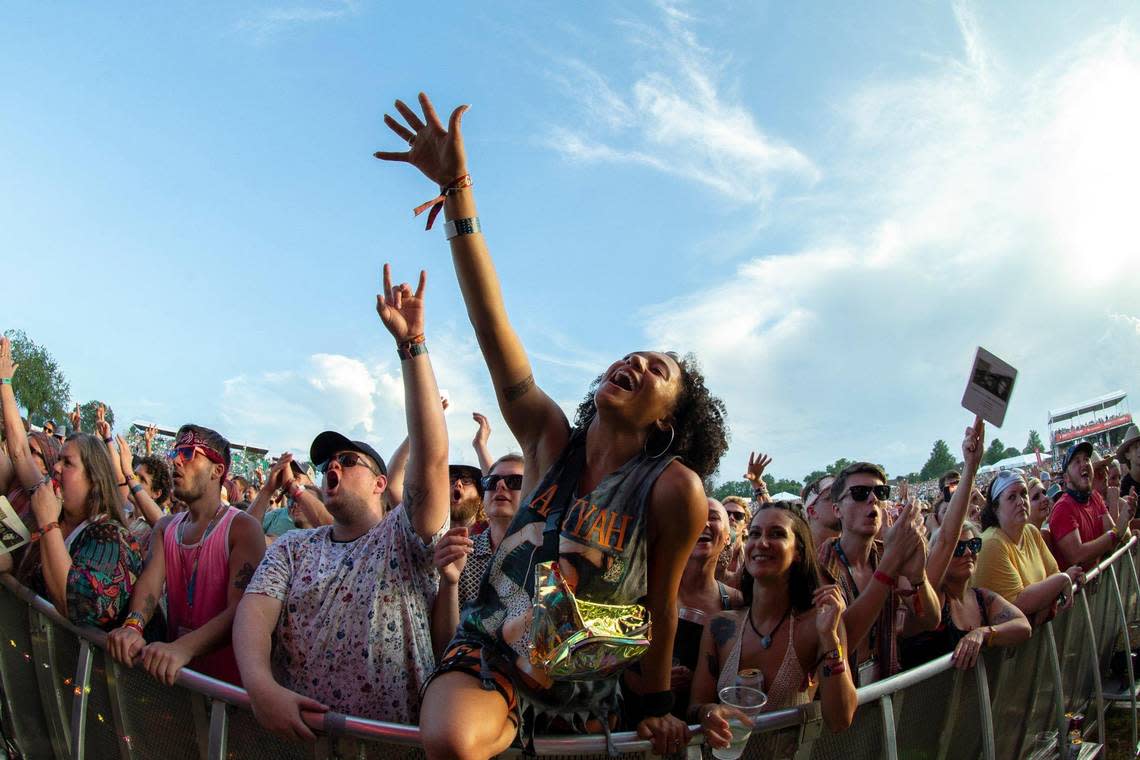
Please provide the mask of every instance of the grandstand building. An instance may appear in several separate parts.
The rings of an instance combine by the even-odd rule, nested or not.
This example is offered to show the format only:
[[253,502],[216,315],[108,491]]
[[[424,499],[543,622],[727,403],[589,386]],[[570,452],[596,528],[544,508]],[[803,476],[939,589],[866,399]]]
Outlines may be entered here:
[[1115,391],[1105,395],[1049,412],[1049,424],[1050,446],[1055,461],[1061,461],[1065,451],[1080,441],[1090,440],[1098,451],[1113,451],[1123,438],[1126,428],[1133,420],[1128,404],[1127,395],[1124,391]]

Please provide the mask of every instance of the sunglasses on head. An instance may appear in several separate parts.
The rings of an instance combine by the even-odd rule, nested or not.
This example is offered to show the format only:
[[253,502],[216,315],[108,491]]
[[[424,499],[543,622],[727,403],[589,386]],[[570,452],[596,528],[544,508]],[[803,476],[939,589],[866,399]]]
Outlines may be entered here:
[[886,501],[890,495],[890,486],[884,484],[872,486],[864,485],[855,485],[850,487],[847,492],[855,502],[864,502],[868,500],[869,496],[873,493],[876,499],[880,501]]
[[185,464],[191,461],[196,453],[201,455],[211,462],[217,464],[224,464],[224,460],[219,453],[208,448],[198,445],[176,447],[170,450],[168,457],[174,463]]
[[523,482],[523,476],[519,474],[505,475],[494,474],[483,477],[481,483],[485,491],[492,491],[496,489],[499,482],[503,481],[508,489],[514,491],[521,490]]
[[963,557],[968,549],[973,555],[977,556],[981,549],[983,541],[980,537],[975,537],[967,540],[959,540],[956,545],[954,552],[954,557]]
[[331,459],[318,465],[317,469],[321,474],[326,473],[329,467],[333,461],[337,462],[343,468],[358,466],[363,466],[374,472],[376,472],[364,457],[356,453],[350,452],[343,452],[333,456]]

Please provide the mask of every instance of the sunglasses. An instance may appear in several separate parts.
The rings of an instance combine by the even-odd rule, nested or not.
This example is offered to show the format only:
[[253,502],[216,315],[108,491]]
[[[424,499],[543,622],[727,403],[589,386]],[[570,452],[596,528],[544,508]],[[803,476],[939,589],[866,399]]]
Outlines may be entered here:
[[331,459],[317,466],[317,470],[322,474],[327,473],[329,467],[333,461],[337,462],[342,468],[346,468],[356,466],[363,466],[374,473],[376,472],[366,459],[360,455],[352,452],[343,452],[333,456]]
[[457,484],[457,482],[465,486],[470,486],[474,485],[476,481],[475,478],[469,475],[457,475],[449,479],[451,485]]
[[185,464],[191,461],[196,453],[200,454],[213,463],[218,464],[225,464],[222,456],[217,452],[199,445],[184,446],[171,449],[167,456],[174,463]]
[[851,486],[846,493],[856,502],[866,502],[872,493],[878,501],[886,501],[890,495],[890,485],[874,485],[876,486],[859,485]]
[[745,520],[746,516],[744,512],[736,511],[727,511],[727,514],[730,520],[734,522],[741,522]]
[[954,552],[955,557],[963,557],[968,549],[973,555],[977,556],[982,548],[982,538],[978,537],[973,538],[965,540],[959,540],[956,545]]
[[518,474],[506,475],[499,475],[495,474],[486,476],[482,478],[481,483],[485,491],[492,491],[496,489],[499,482],[503,481],[508,489],[516,491],[521,490],[523,482],[523,475]]

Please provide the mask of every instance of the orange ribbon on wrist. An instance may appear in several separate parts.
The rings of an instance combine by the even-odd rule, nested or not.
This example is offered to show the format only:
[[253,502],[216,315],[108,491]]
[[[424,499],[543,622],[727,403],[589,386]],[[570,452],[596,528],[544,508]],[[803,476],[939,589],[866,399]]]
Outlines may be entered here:
[[430,230],[443,206],[447,197],[463,189],[470,188],[473,184],[470,174],[464,174],[440,188],[440,194],[434,198],[418,206],[413,210],[414,216],[418,216],[426,210],[430,209],[425,230]]

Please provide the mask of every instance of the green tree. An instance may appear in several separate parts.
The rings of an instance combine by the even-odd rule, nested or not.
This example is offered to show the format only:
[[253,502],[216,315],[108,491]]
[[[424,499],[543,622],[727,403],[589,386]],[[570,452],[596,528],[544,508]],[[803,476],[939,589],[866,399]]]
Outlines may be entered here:
[[62,424],[66,418],[65,411],[70,395],[70,386],[57,362],[46,349],[30,339],[20,330],[10,330],[5,333],[12,343],[12,359],[19,367],[12,381],[13,391],[19,404],[27,410],[29,419],[35,418],[40,423],[49,418],[54,419],[57,424]]
[[105,418],[114,430],[114,414],[112,408],[108,405],[98,400],[91,400],[80,406],[80,413],[82,429],[84,432],[91,433],[95,432],[97,409],[101,403],[105,408]]
[[995,463],[1006,457],[1006,453],[1007,447],[996,437],[986,450],[983,456],[982,465],[990,465]]
[[723,500],[726,496],[735,495],[750,499],[752,495],[751,484],[745,480],[739,480],[737,481],[728,481],[721,484],[711,491],[710,496],[718,500]]
[[1032,454],[1036,451],[1046,452],[1046,448],[1036,430],[1030,430],[1029,433],[1027,443],[1021,454]]
[[770,495],[785,492],[799,494],[802,489],[803,484],[798,481],[787,479],[777,479],[767,473],[763,477],[768,489]]
[[931,455],[918,474],[919,480],[923,481],[937,479],[944,473],[955,468],[956,461],[951,453],[947,443],[940,438],[933,445]]

